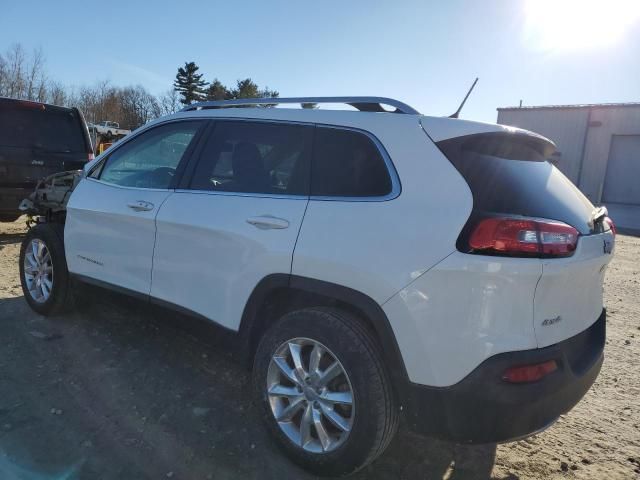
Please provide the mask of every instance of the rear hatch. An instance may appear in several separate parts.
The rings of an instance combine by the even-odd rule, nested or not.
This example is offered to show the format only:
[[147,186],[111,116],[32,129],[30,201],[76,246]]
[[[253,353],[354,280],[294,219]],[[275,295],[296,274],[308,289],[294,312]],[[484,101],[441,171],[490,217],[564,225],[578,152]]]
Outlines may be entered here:
[[437,144],[466,180],[473,194],[474,206],[472,215],[459,236],[457,247],[464,252],[486,255],[539,258],[542,265],[542,272],[534,294],[534,328],[539,348],[551,345],[584,331],[599,318],[603,304],[602,294],[604,273],[612,255],[614,234],[606,217],[606,211],[600,211],[554,166],[546,160],[554,150],[553,143],[541,137],[521,131],[504,131],[461,136],[441,141]]
[[93,155],[87,129],[81,113],[76,109],[46,105],[39,103],[6,99],[0,99],[0,188],[33,188],[38,180],[51,174],[67,170],[81,169]]
[[537,342],[540,348],[554,344],[579,333],[592,324],[600,316],[603,306],[603,285],[606,268],[612,257],[614,236],[611,230],[604,232],[580,236],[573,256],[565,258],[543,260],[543,274],[536,288],[534,303],[534,324]]

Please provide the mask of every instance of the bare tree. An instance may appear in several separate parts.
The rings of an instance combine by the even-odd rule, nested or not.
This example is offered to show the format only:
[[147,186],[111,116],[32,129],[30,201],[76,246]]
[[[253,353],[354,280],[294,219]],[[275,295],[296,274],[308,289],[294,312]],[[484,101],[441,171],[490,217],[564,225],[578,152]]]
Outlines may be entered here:
[[41,101],[45,101],[47,94],[47,83],[45,71],[45,58],[42,48],[34,49],[32,56],[28,56],[21,44],[16,43],[7,49],[4,55],[0,55],[0,95],[14,98]]
[[135,87],[127,87],[119,90],[118,93],[120,97],[121,115],[122,122],[130,128],[136,128],[161,115],[161,107],[157,99],[139,85]]
[[[179,92],[175,88],[155,97],[142,86],[115,87],[105,80],[89,85],[69,87],[49,78],[46,71],[46,59],[42,48],[36,48],[29,56],[21,44],[15,43],[0,55],[0,96],[38,101],[62,106],[77,107],[83,112],[86,120],[95,123],[106,120],[115,121],[125,127],[136,128],[160,116],[174,113],[182,108]],[[256,83],[249,78],[237,81],[237,87],[231,91],[216,79],[208,93],[210,98],[220,99],[225,98],[278,97],[278,92],[269,88],[259,89]],[[207,84],[197,74],[197,82]]]
[[27,70],[25,82],[26,84],[26,91],[24,93],[26,99],[33,100],[39,99],[43,92],[39,91],[44,87],[44,66],[45,60],[42,48],[38,48],[33,51]]
[[21,44],[15,43],[6,51],[7,73],[6,96],[13,98],[23,98],[23,94],[25,82],[25,52]]
[[55,105],[64,106],[68,104],[69,94],[66,88],[61,84],[55,81],[50,81],[46,87],[45,86],[46,97],[44,101]]
[[181,109],[182,105],[180,102],[178,93],[175,89],[170,89],[159,97],[160,113],[162,115],[167,115],[172,114],[176,112]]
[[0,52],[0,96],[5,96],[7,95],[6,91],[8,83],[8,64],[3,55]]

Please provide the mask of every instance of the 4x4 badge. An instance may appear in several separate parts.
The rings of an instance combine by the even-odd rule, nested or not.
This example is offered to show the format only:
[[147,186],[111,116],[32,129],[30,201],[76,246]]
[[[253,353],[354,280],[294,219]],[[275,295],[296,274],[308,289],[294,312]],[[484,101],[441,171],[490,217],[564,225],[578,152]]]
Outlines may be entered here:
[[562,322],[562,318],[559,314],[557,317],[552,318],[544,319],[541,324],[543,326],[549,326],[560,322],[561,320]]
[[604,245],[603,246],[603,250],[605,254],[611,254],[612,252],[613,246],[613,242],[612,240],[604,239],[603,241]]

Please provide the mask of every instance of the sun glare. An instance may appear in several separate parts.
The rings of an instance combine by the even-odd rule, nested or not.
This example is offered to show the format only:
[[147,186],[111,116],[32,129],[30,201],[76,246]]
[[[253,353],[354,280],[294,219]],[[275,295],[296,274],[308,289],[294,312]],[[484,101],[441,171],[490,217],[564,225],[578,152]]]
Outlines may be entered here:
[[526,4],[526,19],[528,40],[534,48],[550,51],[555,50],[571,50],[604,47],[613,45],[620,41],[626,32],[631,28],[639,28],[640,18],[640,0],[528,0]]

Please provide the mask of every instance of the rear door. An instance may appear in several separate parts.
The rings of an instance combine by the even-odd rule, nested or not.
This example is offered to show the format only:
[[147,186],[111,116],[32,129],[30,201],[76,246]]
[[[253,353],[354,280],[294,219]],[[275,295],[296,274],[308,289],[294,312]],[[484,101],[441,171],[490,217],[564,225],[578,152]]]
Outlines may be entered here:
[[175,181],[205,121],[188,120],[166,123],[149,129],[123,143],[89,172],[88,178],[83,179],[74,191],[67,206],[67,217],[65,229],[65,248],[69,272],[145,295],[149,294],[151,282],[151,269],[156,230],[155,219],[160,207],[173,191]]
[[197,156],[192,173],[179,190],[167,198],[157,215],[157,238],[154,256],[151,296],[192,311],[231,329],[238,330],[244,307],[255,286],[268,274],[290,274],[293,251],[308,201],[309,177],[309,160],[313,126],[283,123],[218,120]]

